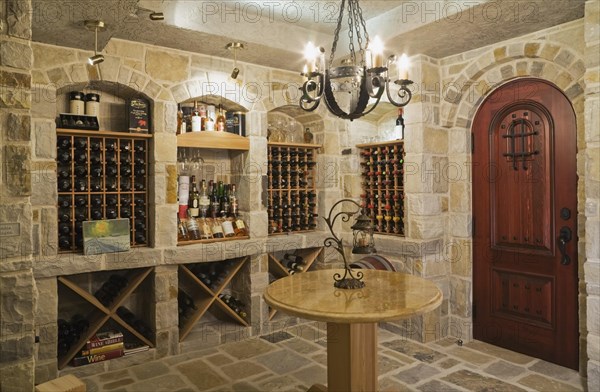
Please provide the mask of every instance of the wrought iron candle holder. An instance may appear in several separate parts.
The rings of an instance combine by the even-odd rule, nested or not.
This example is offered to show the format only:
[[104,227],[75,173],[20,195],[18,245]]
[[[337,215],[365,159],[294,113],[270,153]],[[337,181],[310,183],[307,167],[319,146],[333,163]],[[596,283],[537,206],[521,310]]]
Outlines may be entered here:
[[[355,222],[352,226],[353,234],[353,254],[367,254],[376,253],[373,236],[374,228],[373,224],[370,218],[364,213],[361,205],[352,199],[342,199],[335,203],[330,210],[328,216],[324,219],[331,233],[331,237],[324,239],[324,246],[329,247],[333,247],[342,257],[344,264],[344,274],[334,273],[334,287],[344,289],[359,289],[365,287],[365,283],[363,280],[363,273],[359,271],[355,274],[352,270],[346,257],[342,240],[334,233],[333,228],[335,221],[341,216],[342,222],[348,222],[351,217],[358,214]],[[334,211],[337,206],[345,201],[353,204],[358,208],[353,211],[340,211],[334,215]]]

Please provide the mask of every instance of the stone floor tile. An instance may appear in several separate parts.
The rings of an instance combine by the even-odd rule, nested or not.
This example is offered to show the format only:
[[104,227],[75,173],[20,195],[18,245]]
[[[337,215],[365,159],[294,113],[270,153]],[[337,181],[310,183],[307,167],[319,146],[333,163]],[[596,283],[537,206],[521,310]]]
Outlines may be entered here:
[[91,379],[91,378],[81,380],[86,384],[86,392],[98,392],[101,390],[97,382]]
[[433,365],[435,366],[442,369],[449,369],[459,364],[461,364],[461,362],[453,358],[448,358],[450,359],[443,360],[436,363]]
[[536,374],[531,374],[522,378],[517,382],[520,384],[538,391],[549,392],[563,392],[580,391],[583,389],[579,389],[571,385]]
[[248,377],[257,375],[268,371],[266,368],[253,362],[249,361],[239,361],[232,364],[227,365],[220,368],[223,373],[233,380],[238,380],[240,381]]
[[129,369],[121,369],[123,370],[119,370],[110,372],[102,373],[102,377],[98,381],[104,383],[115,380],[126,378],[130,376]]
[[391,357],[379,353],[378,358],[378,369],[379,375],[383,375],[395,371],[400,370],[405,364]]
[[435,345],[442,346],[440,347],[445,347],[458,346],[457,343],[458,338],[446,338],[442,339],[433,343]]
[[494,391],[495,392],[525,392],[525,390],[515,385],[510,384],[494,378],[484,376],[469,370],[459,370],[442,377],[441,380],[451,383],[471,391],[480,392]]
[[239,382],[232,385],[230,391],[239,392],[265,392],[260,389],[246,382]]
[[479,351],[485,354],[503,359],[508,362],[512,362],[519,365],[524,365],[533,362],[535,358],[519,353],[515,352],[483,342],[479,341],[471,341],[463,346],[474,350]]
[[198,360],[187,362],[176,366],[177,370],[190,381],[190,383],[201,390],[208,389],[223,385],[229,382],[219,375],[208,366],[207,363],[199,359]]
[[438,380],[433,380],[426,382],[417,387],[418,390],[424,392],[459,392],[459,390],[449,384],[442,382]]
[[287,328],[286,331],[292,334],[303,338],[311,342],[316,342],[320,340],[326,340],[327,333],[326,328],[322,329],[316,328],[311,325],[303,324]]
[[317,344],[308,342],[304,339],[300,338],[295,338],[282,342],[281,346],[282,345],[290,349],[295,352],[302,354],[310,354],[315,352],[323,350],[323,347]]
[[193,351],[162,359],[161,361],[170,366],[178,364],[191,360],[203,357],[213,354],[218,353],[217,348],[211,348],[197,351]]
[[101,386],[102,390],[113,390],[117,388],[126,386],[127,385],[132,384],[136,381],[132,378],[128,377],[127,378],[123,378],[118,380],[112,381]]
[[175,390],[180,389],[187,387],[187,385],[180,375],[169,374],[143,381],[127,386],[126,389],[129,392],[171,392]]
[[163,363],[158,361],[149,362],[149,363],[132,367],[131,371],[135,376],[139,380],[143,380],[169,373],[169,367]]
[[385,341],[395,340],[398,339],[398,335],[394,334],[394,333],[382,328],[378,328],[378,342],[381,343]]
[[279,392],[289,391],[296,390],[300,385],[297,379],[296,379],[291,376],[287,375],[285,376],[280,376],[265,380],[265,381],[259,384],[259,389],[260,387],[262,391]]
[[485,372],[501,379],[508,379],[513,378],[524,373],[526,369],[520,366],[518,366],[502,360],[496,362],[489,365],[488,367],[484,369]]
[[268,353],[255,358],[255,361],[263,365],[278,374],[283,374],[291,372],[311,364],[310,360],[286,349]]
[[578,372],[574,370],[567,368],[542,360],[539,360],[532,365],[528,367],[529,370],[558,379],[565,381],[569,381],[573,379],[578,376]]
[[317,363],[318,363],[324,366],[327,366],[327,354],[323,352],[319,352],[321,353],[312,354],[310,358]]
[[235,361],[228,356],[224,354],[220,353],[203,358],[205,359],[205,360],[214,365],[219,367],[223,365],[229,364],[234,362]]
[[290,339],[294,337],[295,336],[285,331],[277,331],[269,334],[260,336],[260,338],[265,340],[271,343],[278,343],[282,341]]
[[188,387],[186,387],[181,389],[180,389],[174,392],[198,392],[193,389]]
[[452,355],[461,359],[464,361],[478,365],[483,365],[491,362],[495,360],[496,358],[486,355],[476,351],[471,350],[467,348],[458,347],[445,352],[448,354]]
[[414,384],[436,375],[440,373],[440,371],[431,366],[424,363],[418,363],[417,365],[410,368],[397,373],[394,377],[407,384]]
[[412,391],[413,389],[400,382],[389,377],[385,377],[379,380],[379,390],[382,392],[395,392]]
[[234,357],[241,360],[249,358],[263,354],[277,349],[277,346],[267,343],[262,339],[258,339],[254,338],[245,341],[227,344],[220,347],[220,351],[221,350]]
[[401,362],[405,364],[410,364],[415,362],[417,360],[412,357],[405,355],[393,350],[389,350],[383,347],[380,347],[379,353],[387,355],[397,359]]
[[431,363],[435,362],[440,359],[448,357],[446,355],[439,352],[431,349],[423,345],[412,342],[411,341],[398,339],[397,340],[381,343],[386,347],[412,357],[422,362]]
[[327,384],[327,373],[326,368],[319,365],[313,365],[300,370],[290,374],[296,378],[304,385],[308,385],[309,387],[316,383],[323,384]]

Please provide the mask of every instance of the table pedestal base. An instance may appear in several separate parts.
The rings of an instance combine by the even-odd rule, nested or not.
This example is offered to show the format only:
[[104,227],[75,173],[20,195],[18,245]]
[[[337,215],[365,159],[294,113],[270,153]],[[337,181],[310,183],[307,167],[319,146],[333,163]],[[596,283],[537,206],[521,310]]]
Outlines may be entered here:
[[347,391],[351,392],[366,391],[378,391],[378,368],[377,345],[377,323],[358,323],[346,324],[328,322],[327,327],[327,366],[328,384],[326,389],[330,392]]

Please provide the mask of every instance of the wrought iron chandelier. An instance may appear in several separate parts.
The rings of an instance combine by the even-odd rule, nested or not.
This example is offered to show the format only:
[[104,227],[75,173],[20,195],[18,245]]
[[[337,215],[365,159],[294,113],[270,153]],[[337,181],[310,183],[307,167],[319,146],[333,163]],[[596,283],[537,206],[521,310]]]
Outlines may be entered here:
[[[368,115],[378,105],[385,89],[390,103],[398,107],[405,107],[410,101],[413,95],[408,87],[413,83],[408,77],[408,58],[403,54],[400,59],[393,55],[384,62],[383,45],[377,36],[371,43],[358,0],[342,0],[329,61],[329,67],[325,65],[325,51],[323,47],[316,48],[310,41],[305,49],[306,64],[302,73],[304,80],[301,90],[300,107],[307,112],[315,111],[323,99],[330,112],[340,118],[352,120]],[[350,57],[342,61],[342,66],[332,67],[342,26],[345,10],[347,10]],[[389,70],[392,64],[396,64],[398,71],[398,79],[392,82],[400,87],[394,95],[390,89],[391,76]],[[355,40],[358,47],[359,60],[355,47]],[[342,109],[343,105],[347,110]]]

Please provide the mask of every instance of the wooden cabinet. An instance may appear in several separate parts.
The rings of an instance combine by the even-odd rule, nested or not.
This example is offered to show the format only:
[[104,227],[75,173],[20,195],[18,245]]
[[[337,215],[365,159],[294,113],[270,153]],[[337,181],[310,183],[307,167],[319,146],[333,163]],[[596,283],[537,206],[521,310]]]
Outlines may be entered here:
[[[303,273],[309,270],[323,251],[324,247],[318,247],[314,248],[310,248],[297,250],[293,252],[286,252],[268,253],[268,267],[270,276],[270,280],[277,279],[291,275],[293,273]],[[299,257],[298,261],[302,267],[302,270],[292,269],[287,264],[298,258]],[[274,309],[269,309],[269,320],[273,319],[273,318],[278,311]],[[294,256],[289,259],[286,259],[285,254]]]
[[[119,316],[119,309],[127,303],[130,308],[135,293],[141,293],[136,299],[138,307],[134,310],[134,314],[141,319],[146,314],[151,314],[150,307],[154,307],[153,295],[149,296],[140,286],[146,282],[153,271],[152,267],[119,271],[110,271],[58,277],[59,287],[59,317],[69,318],[76,314],[80,315],[89,322],[89,325],[76,342],[72,344],[66,353],[58,357],[58,368],[62,369],[79,353],[89,339],[93,337],[98,331],[105,327],[117,329],[125,334],[125,339],[135,339],[150,347],[154,347],[154,331],[150,329],[150,333],[141,330]],[[109,301],[103,300],[104,304],[97,298],[101,285],[109,280],[111,275],[117,276],[122,280],[126,280],[126,285]],[[146,326],[154,328],[146,322]],[[142,332],[146,332],[145,336]]]
[[[189,264],[179,266],[179,288],[180,292],[178,296],[180,315],[180,341],[184,340],[209,309],[213,312],[244,326],[249,326],[248,321],[244,314],[236,311],[226,304],[222,296],[229,287],[232,280],[240,271],[246,262],[250,262],[250,256],[237,258],[218,262]],[[201,275],[215,276],[209,284]],[[219,271],[217,275],[211,274],[211,269]],[[187,305],[182,302],[186,300],[191,302]]]
[[361,198],[366,212],[375,224],[375,233],[388,235],[405,236],[404,217],[404,141],[396,141],[356,145],[360,150],[361,161],[362,191]]
[[57,168],[59,248],[61,252],[81,251],[83,247],[82,221],[124,218],[130,221],[130,246],[148,246],[148,181],[149,139],[153,136],[145,134],[133,134],[104,131],[86,131],[57,129]]
[[316,150],[322,146],[310,144],[275,143],[268,143],[268,200],[269,234],[274,235],[295,232],[311,231],[316,229],[317,207],[317,195],[315,187],[316,173]]

